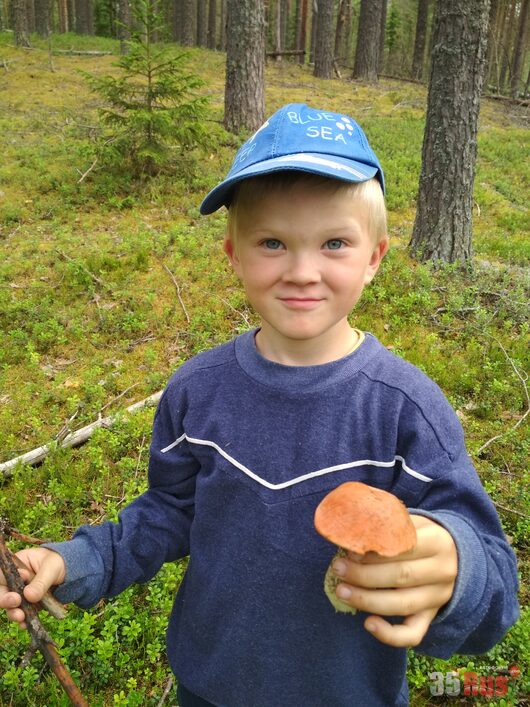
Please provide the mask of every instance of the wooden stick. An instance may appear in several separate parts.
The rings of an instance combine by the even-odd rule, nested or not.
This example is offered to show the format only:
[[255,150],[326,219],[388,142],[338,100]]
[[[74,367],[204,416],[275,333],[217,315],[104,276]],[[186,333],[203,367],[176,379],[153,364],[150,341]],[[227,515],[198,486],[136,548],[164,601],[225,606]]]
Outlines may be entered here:
[[88,705],[61,659],[51,638],[39,619],[36,606],[25,599],[23,592],[25,586],[10,552],[5,543],[3,528],[0,525],[0,567],[5,577],[8,589],[19,594],[21,598],[21,607],[25,615],[25,621],[33,642],[38,648],[61,684],[71,703],[77,707],[88,707]]
[[[17,464],[24,464],[35,465],[42,461],[55,447],[66,448],[78,446],[86,441],[91,437],[95,430],[102,427],[111,428],[121,416],[117,414],[112,416],[102,417],[92,423],[69,434],[61,441],[44,445],[8,461],[0,464],[0,473],[7,477],[12,475],[13,471]],[[163,391],[158,391],[150,396],[126,408],[124,413],[130,413],[147,406],[156,404],[161,398]]]

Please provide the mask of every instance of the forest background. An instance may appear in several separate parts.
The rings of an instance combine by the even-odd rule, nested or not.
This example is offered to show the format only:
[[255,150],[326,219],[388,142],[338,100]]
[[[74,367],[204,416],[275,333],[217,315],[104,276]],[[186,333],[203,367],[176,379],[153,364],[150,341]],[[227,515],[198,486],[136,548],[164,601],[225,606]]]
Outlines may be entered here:
[[[201,218],[197,209],[203,195],[225,174],[234,152],[247,134],[234,135],[223,128],[224,56],[223,2],[162,3],[165,23],[156,39],[174,52],[187,45],[186,67],[204,82],[197,94],[207,99],[202,149],[176,150],[171,169],[136,177],[96,161],[103,130],[99,111],[106,106],[79,70],[98,76],[117,75],[116,61],[125,47],[114,3],[59,1],[39,26],[39,0],[24,5],[26,27],[14,27],[17,2],[0,1],[0,248],[0,463],[53,440],[51,452],[39,467],[17,466],[0,483],[0,512],[23,534],[65,540],[79,524],[115,519],[121,507],[144,489],[153,408],[119,418],[110,429],[98,429],[87,444],[75,449],[60,448],[66,434],[101,417],[111,415],[159,390],[182,361],[255,325],[255,319],[222,255],[223,213]],[[484,656],[436,660],[410,653],[409,676],[413,705],[454,704],[454,697],[432,697],[430,673],[473,672],[488,678],[507,674],[512,666],[508,695],[494,699],[497,704],[523,705],[530,691],[529,524],[528,339],[529,264],[528,189],[527,19],[518,70],[516,56],[525,2],[497,1],[493,18],[485,93],[500,96],[482,99],[474,199],[474,267],[415,262],[407,250],[414,220],[427,89],[419,79],[428,75],[432,4],[402,0],[387,3],[378,83],[352,81],[360,3],[334,3],[334,79],[314,77],[313,3],[307,3],[305,54],[299,53],[299,2],[268,2],[266,89],[266,114],[293,100],[356,116],[380,156],[387,176],[392,250],[355,313],[355,324],[374,333],[390,348],[425,370],[443,389],[462,421],[473,460],[520,560],[522,617],[501,644]],[[90,705],[157,705],[172,699],[165,690],[171,679],[164,652],[164,631],[173,595],[185,569],[186,560],[166,566],[148,586],[137,586],[88,613],[72,608],[64,622],[42,617]],[[0,703],[8,705],[67,705],[66,697],[38,657],[20,668],[28,640],[0,616],[3,648],[0,658]],[[421,72],[413,68],[420,5],[427,9]],[[215,32],[207,20],[215,6]],[[468,699],[473,705],[488,701],[480,696]]]

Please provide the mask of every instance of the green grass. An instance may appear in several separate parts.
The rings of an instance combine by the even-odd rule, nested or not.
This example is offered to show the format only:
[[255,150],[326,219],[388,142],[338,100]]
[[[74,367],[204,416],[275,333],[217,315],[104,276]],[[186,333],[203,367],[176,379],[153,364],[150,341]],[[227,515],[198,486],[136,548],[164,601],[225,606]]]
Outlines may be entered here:
[[[224,216],[200,217],[197,209],[203,194],[223,176],[242,137],[229,136],[222,130],[224,56],[219,53],[191,49],[189,66],[205,80],[215,149],[205,156],[191,154],[175,173],[142,182],[95,167],[80,184],[78,179],[93,164],[98,102],[77,71],[112,72],[118,46],[113,40],[67,36],[53,38],[53,47],[113,50],[114,56],[91,57],[54,54],[52,73],[45,42],[34,37],[35,51],[14,50],[11,35],[0,33],[0,90],[3,96],[0,111],[0,328],[0,462],[52,440],[69,418],[73,429],[121,409],[163,387],[173,370],[195,353],[230,338],[256,322],[221,251]],[[354,314],[352,320],[427,372],[442,387],[463,422],[471,456],[519,556],[523,607],[529,604],[530,475],[528,421],[518,424],[528,408],[528,265],[530,261],[526,188],[528,181],[528,133],[524,115],[515,107],[487,101],[482,106],[475,194],[474,231],[475,271],[450,266],[437,270],[410,260],[406,248],[412,229],[419,172],[426,95],[424,87],[385,79],[376,88],[346,81],[319,81],[304,66],[271,63],[267,68],[267,113],[286,102],[300,101],[353,114],[365,128],[386,170],[393,248]],[[56,450],[39,468],[20,468],[0,485],[0,513],[27,534],[56,539],[67,538],[78,525],[115,517],[120,507],[144,488],[152,410],[146,410],[95,436],[79,450]],[[91,705],[157,705],[170,673],[164,656],[164,628],[173,592],[184,570],[185,562],[168,566],[148,587],[137,587],[88,613],[72,608],[65,623],[47,623]],[[64,705],[65,699],[37,657],[25,671],[16,667],[25,651],[25,637],[0,617],[3,645],[0,661],[0,703],[8,705]],[[476,673],[491,674],[490,666],[520,665],[522,676],[511,684],[506,704],[515,705],[530,689],[530,617],[528,608],[504,641],[486,656],[471,658]],[[411,655],[409,674],[414,705],[444,704],[429,694],[429,672],[468,668],[469,657],[435,660]],[[180,286],[180,300],[167,266]]]

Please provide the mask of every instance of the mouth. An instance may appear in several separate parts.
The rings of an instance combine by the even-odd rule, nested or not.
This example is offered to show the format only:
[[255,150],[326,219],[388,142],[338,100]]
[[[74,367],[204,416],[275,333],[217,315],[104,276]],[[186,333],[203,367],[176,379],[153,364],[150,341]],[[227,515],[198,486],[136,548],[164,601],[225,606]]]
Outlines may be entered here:
[[311,309],[317,306],[321,302],[323,301],[322,298],[296,297],[283,297],[278,299],[287,307],[291,309]]

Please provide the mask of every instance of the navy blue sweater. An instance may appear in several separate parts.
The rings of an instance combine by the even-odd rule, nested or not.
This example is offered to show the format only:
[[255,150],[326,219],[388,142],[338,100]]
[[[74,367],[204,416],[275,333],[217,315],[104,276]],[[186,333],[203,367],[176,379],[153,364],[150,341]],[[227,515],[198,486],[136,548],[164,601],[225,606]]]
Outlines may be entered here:
[[482,653],[499,641],[518,616],[516,560],[503,534],[494,506],[483,489],[466,452],[460,422],[437,386],[416,368],[389,352],[370,334],[352,355],[325,365],[302,367],[283,366],[264,359],[256,350],[253,332],[247,332],[233,341],[192,358],[175,372],[161,400],[154,420],[148,490],[121,512],[119,523],[79,528],[71,542],[50,545],[64,556],[67,566],[67,582],[56,592],[59,598],[87,608],[104,597],[116,595],[132,583],[148,581],[165,562],[190,555],[189,566],[176,598],[168,629],[168,656],[177,678],[190,690],[217,705],[233,707],[347,707],[362,704],[385,707],[407,704],[406,651],[381,644],[363,628],[364,615],[336,614],[323,591],[323,578],[335,550],[312,527],[315,508],[326,493],[342,482],[356,479],[391,492],[404,501],[410,511],[435,519],[451,533],[457,545],[459,569],[453,598],[439,613],[417,651],[444,658],[457,653]]

